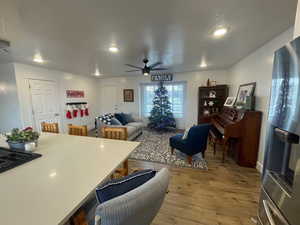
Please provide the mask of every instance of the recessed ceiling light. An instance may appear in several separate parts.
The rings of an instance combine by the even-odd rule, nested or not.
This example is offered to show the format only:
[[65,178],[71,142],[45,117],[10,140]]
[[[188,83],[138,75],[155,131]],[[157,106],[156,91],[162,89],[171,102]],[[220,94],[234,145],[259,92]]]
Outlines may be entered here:
[[223,27],[219,28],[218,28],[214,31],[213,35],[216,37],[221,37],[227,34],[228,30],[227,28]]
[[207,67],[207,63],[206,62],[202,62],[200,65],[201,68],[206,68]]
[[41,55],[39,54],[35,54],[34,58],[33,59],[34,62],[39,63],[44,63],[44,61]]
[[53,178],[56,177],[57,173],[55,172],[53,172],[49,174],[49,177]]
[[109,49],[109,51],[113,53],[117,53],[119,50],[119,48],[115,46],[111,46]]
[[101,74],[98,68],[97,68],[94,75],[97,76],[101,76]]

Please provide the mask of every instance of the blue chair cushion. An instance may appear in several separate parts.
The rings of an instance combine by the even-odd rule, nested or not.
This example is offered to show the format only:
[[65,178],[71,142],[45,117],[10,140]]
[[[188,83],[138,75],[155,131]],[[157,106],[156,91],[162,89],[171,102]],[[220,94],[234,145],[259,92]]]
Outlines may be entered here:
[[179,150],[181,150],[185,149],[185,146],[186,140],[182,140],[183,134],[178,134],[176,135],[171,137],[170,140],[170,146]]
[[176,135],[171,137],[170,140],[172,140],[176,142],[181,142],[183,139],[182,140],[183,134],[178,134]]
[[124,194],[142,185],[155,176],[156,172],[157,171],[151,170],[144,170],[132,174],[123,178],[110,181],[105,184],[104,184],[96,189],[96,196],[99,203],[102,203],[119,196]]

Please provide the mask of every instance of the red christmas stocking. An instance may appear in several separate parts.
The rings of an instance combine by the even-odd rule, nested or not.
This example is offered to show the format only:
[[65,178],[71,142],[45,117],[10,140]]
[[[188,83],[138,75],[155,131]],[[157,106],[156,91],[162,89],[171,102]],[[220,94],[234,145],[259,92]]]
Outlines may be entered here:
[[85,116],[89,116],[89,111],[87,106],[85,109]]
[[76,118],[78,113],[78,111],[79,110],[75,109],[73,111],[73,117]]
[[70,110],[67,110],[66,117],[68,119],[72,119],[72,114]]
[[83,117],[85,112],[84,109],[81,108],[80,111],[80,116]]

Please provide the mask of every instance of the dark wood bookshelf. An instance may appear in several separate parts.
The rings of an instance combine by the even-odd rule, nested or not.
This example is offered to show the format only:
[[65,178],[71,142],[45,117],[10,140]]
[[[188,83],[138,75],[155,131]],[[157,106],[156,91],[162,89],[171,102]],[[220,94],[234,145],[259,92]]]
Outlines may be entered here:
[[[225,102],[228,96],[228,86],[226,85],[216,85],[218,86],[203,87],[199,87],[198,96],[198,124],[208,122],[210,117],[213,115],[221,112]],[[215,93],[215,97],[210,96],[214,93]],[[213,105],[209,105],[212,104],[213,102]]]

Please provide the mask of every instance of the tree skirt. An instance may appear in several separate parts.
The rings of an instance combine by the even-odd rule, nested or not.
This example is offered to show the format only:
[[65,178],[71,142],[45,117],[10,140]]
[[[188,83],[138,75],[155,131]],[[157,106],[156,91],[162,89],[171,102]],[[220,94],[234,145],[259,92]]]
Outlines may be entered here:
[[169,146],[169,138],[179,133],[172,131],[166,132],[158,132],[147,129],[144,129],[142,135],[138,137],[135,141],[142,142],[130,156],[131,159],[141,160],[161,163],[179,167],[185,167],[208,170],[207,164],[201,153],[193,156],[193,162],[191,166],[187,161],[187,156],[179,151],[175,150],[173,155],[171,154],[171,150]]

